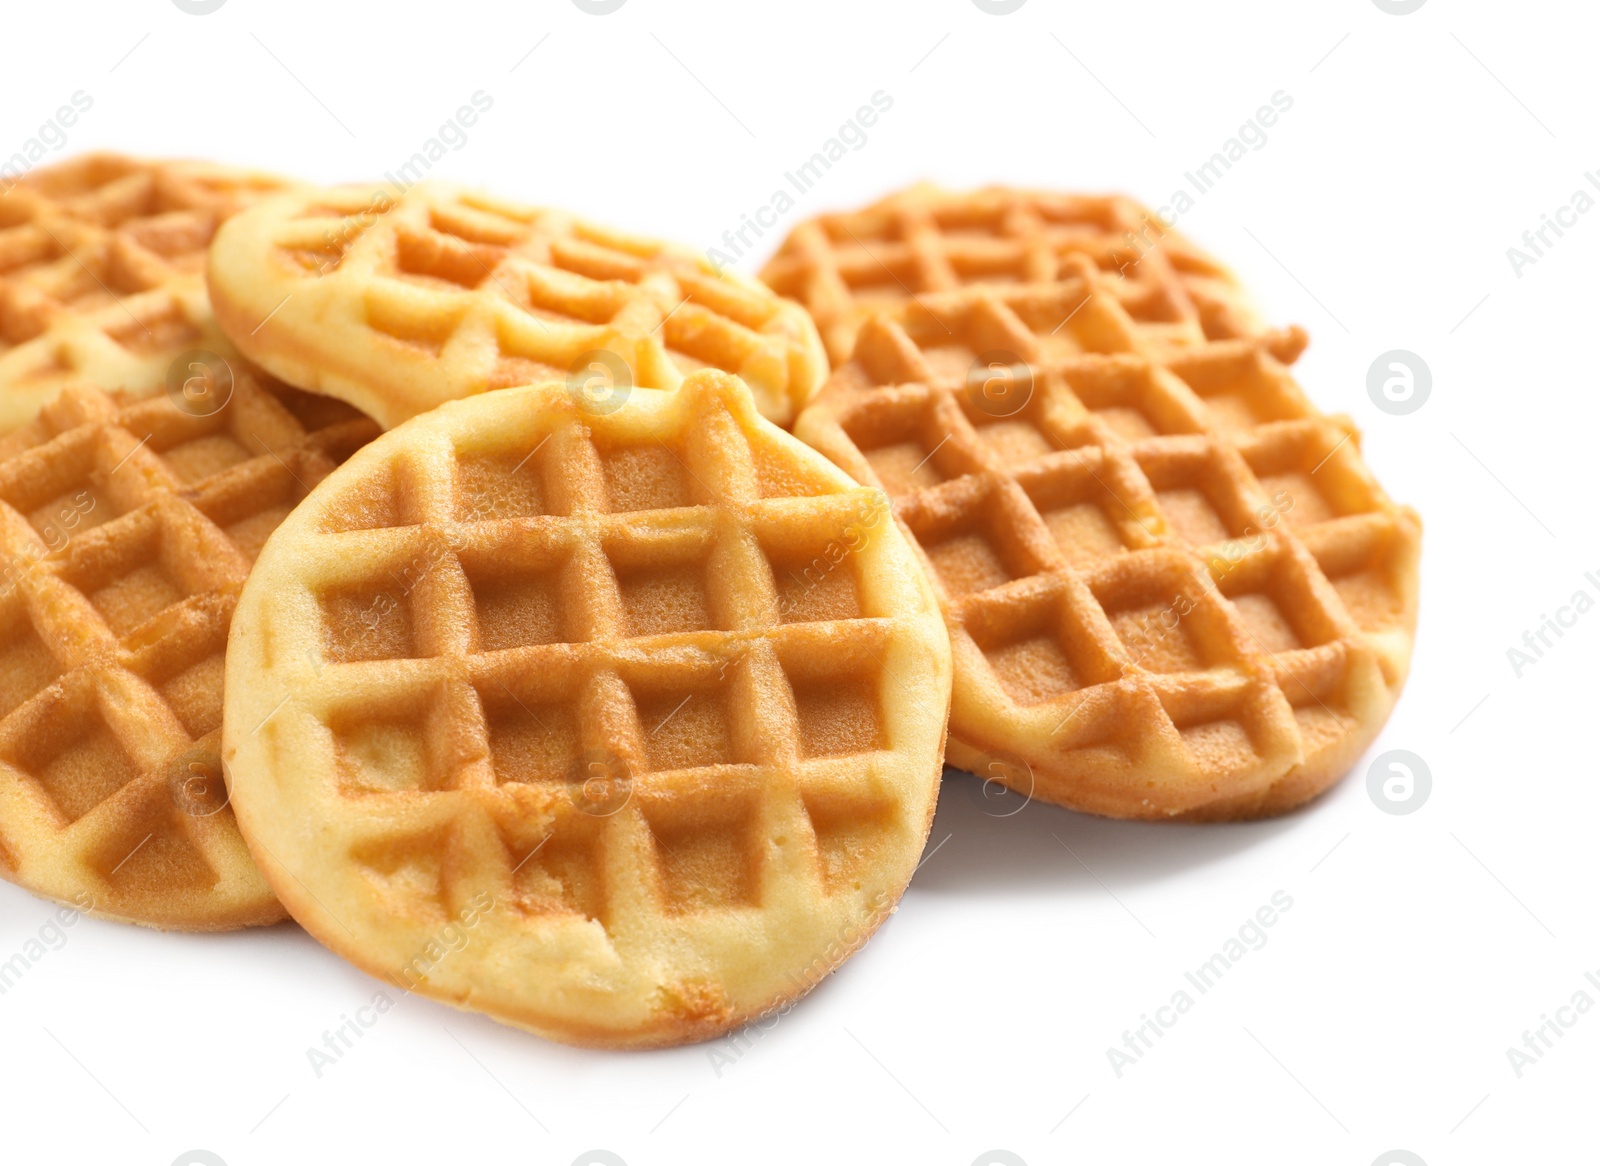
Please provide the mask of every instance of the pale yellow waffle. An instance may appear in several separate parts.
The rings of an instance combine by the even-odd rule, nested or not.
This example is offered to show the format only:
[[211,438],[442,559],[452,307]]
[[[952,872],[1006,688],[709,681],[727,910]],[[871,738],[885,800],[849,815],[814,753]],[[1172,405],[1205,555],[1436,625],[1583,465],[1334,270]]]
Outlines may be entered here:
[[1362,461],[1351,422],[1319,414],[1272,353],[1296,335],[1172,344],[1163,326],[1138,322],[1091,263],[1079,257],[1058,284],[925,295],[864,325],[852,360],[838,370],[797,423],[796,432],[863,483],[882,486],[935,581],[952,639],[955,664],[949,760],[1047,801],[1121,818],[1237,818],[1281,812],[1318,793],[1348,769],[1385,721],[1408,670],[1416,613],[1419,519],[1389,500]]
[[651,1047],[708,1037],[755,1018],[810,989],[882,923],[914,871],[934,807],[948,707],[949,644],[929,585],[878,491],[863,488],[759,416],[747,388],[722,372],[700,371],[674,392],[639,390],[605,413],[562,385],[504,390],[447,404],[384,435],[326,480],[269,540],[243,593],[228,654],[224,749],[241,826],[263,870],[296,919],[322,942],[384,980],[568,1043]]
[[223,659],[229,622],[252,560],[274,526],[341,459],[379,430],[342,402],[312,398],[281,385],[269,391],[241,366],[211,385],[212,393],[121,403],[85,385],[66,388],[32,423],[0,440],[0,873],[34,892],[111,918],[177,930],[217,930],[275,921],[284,913],[244,846],[229,805],[220,759]]
[[[1137,203],[1124,197],[1071,195],[1002,188],[953,193],[924,182],[857,212],[825,214],[797,226],[763,270],[762,279],[781,295],[797,299],[812,313],[835,365],[848,361],[860,326],[875,312],[919,297],[967,288],[1049,283],[1066,276],[1072,257],[1082,256],[1118,278],[1105,284],[1132,318],[1174,343],[1255,336],[1265,331],[1245,291],[1229,270]],[[1299,348],[1279,347],[1278,359],[1292,362]],[[1280,345],[1294,341],[1293,332],[1275,336]]]
[[211,253],[208,281],[222,327],[246,354],[292,384],[347,399],[389,427],[441,403],[489,389],[568,379],[603,397],[620,384],[674,389],[691,370],[708,367],[738,374],[749,384],[765,417],[787,425],[827,375],[827,360],[807,312],[755,282],[717,271],[699,253],[582,222],[562,212],[523,206],[472,191],[430,182],[409,189],[348,187],[289,195],[264,203],[220,232]]
[[201,162],[144,160],[105,154],[91,154],[25,175],[0,196],[0,433],[26,423],[66,384],[83,379],[108,390],[147,395],[166,387],[175,359],[190,349],[230,354],[209,310],[204,284],[205,253],[219,222],[262,195],[286,189],[282,179]]

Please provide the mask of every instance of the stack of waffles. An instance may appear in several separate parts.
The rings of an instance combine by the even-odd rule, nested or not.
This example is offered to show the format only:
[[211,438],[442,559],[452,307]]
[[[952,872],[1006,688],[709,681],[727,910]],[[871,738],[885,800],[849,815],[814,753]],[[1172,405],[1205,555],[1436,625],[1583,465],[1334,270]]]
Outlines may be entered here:
[[173,929],[226,929],[291,917],[334,951],[387,982],[570,1043],[641,1048],[707,1038],[785,1007],[848,958],[894,911],[924,848],[945,759],[1049,802],[1120,817],[1232,818],[1283,811],[1315,795],[1349,767],[1386,718],[1405,675],[1414,625],[1418,523],[1372,481],[1348,422],[1318,414],[1287,372],[1306,336],[1265,327],[1228,271],[1125,200],[915,187],[863,211],[803,223],[756,282],[719,271],[694,251],[473,191],[438,185],[318,189],[218,167],[94,156],[24,178],[0,203],[0,550],[0,873],[40,894],[107,917]]
[[220,758],[223,662],[229,622],[254,559],[279,520],[378,428],[346,404],[296,391],[239,362],[211,317],[204,283],[207,246],[227,216],[289,185],[271,177],[199,163],[154,162],[93,154],[22,178],[0,201],[0,430],[0,623],[0,873],[36,892],[112,918],[186,930],[217,930],[276,921],[285,913],[248,854],[229,803]]

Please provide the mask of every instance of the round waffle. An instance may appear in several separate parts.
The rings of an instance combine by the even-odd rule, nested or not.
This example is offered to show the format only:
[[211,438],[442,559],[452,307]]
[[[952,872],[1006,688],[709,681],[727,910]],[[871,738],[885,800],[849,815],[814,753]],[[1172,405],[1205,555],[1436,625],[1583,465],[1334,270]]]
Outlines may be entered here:
[[91,154],[25,175],[6,190],[0,202],[0,433],[26,423],[66,384],[85,379],[104,389],[146,395],[163,389],[175,358],[192,349],[231,353],[209,310],[204,283],[205,252],[220,221],[254,200],[287,187],[280,178],[201,162],[141,160],[106,154]]
[[711,367],[739,375],[748,383],[765,417],[786,425],[827,375],[827,362],[814,326],[803,309],[776,297],[758,283],[719,272],[695,252],[581,222],[564,213],[527,207],[443,184],[426,183],[408,189],[353,187],[290,194],[261,204],[220,231],[208,265],[211,292],[222,327],[246,354],[292,384],[347,399],[389,427],[441,403],[484,390],[566,379],[608,391],[620,385],[674,389],[692,369]]
[[[953,193],[924,182],[859,211],[821,215],[796,227],[766,266],[761,277],[774,291],[803,303],[817,323],[835,366],[849,360],[860,326],[877,310],[898,307],[920,296],[970,288],[1049,283],[1064,277],[1074,257],[1083,257],[1119,278],[1105,285],[1152,339],[1164,331],[1177,340],[1240,338],[1265,332],[1247,295],[1230,271],[1138,204],[1124,197],[1071,195],[1002,188]],[[1292,362],[1296,350],[1280,350],[1279,359]]]
[[797,434],[864,483],[883,487],[934,580],[952,640],[955,665],[949,761],[1048,801],[1119,818],[1239,818],[1281,812],[1320,792],[1350,767],[1385,721],[1407,672],[1415,623],[1420,526],[1415,512],[1391,503],[1362,462],[1352,424],[1317,413],[1274,352],[1300,350],[1303,333],[1176,343],[1168,324],[1135,319],[1107,275],[1075,256],[1058,284],[923,294],[863,325],[852,360],[838,370],[796,424]]
[[700,371],[674,392],[638,390],[609,410],[560,385],[503,390],[448,404],[385,434],[326,480],[271,537],[244,589],[228,652],[224,749],[237,811],[252,852],[294,917],[324,944],[384,980],[568,1043],[645,1047],[705,1038],[751,1020],[812,988],[881,924],[913,874],[934,808],[948,708],[949,646],[929,585],[878,491],[861,487],[759,416],[747,388],[722,372]]
[[344,404],[261,383],[242,367],[211,387],[216,391],[122,403],[91,387],[68,387],[31,423],[0,440],[0,873],[36,893],[112,918],[178,930],[217,930],[276,921],[284,912],[250,859],[230,809],[220,759],[223,661],[228,625],[250,565],[271,530],[310,488],[356,447],[377,434],[377,426]]

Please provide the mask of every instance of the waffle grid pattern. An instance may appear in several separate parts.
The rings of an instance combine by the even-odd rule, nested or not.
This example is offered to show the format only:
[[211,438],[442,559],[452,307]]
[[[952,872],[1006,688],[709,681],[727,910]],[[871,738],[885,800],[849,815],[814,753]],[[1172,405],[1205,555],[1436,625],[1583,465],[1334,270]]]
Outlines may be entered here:
[[338,189],[285,198],[244,217],[222,234],[211,261],[211,287],[224,328],[246,353],[295,384],[345,397],[389,426],[445,401],[484,390],[565,379],[584,354],[604,350],[626,366],[622,373],[641,387],[674,388],[691,370],[709,366],[742,376],[768,418],[786,424],[826,377],[827,363],[811,321],[800,307],[775,298],[762,285],[719,273],[696,253],[586,225],[563,213],[526,207],[443,186],[426,183],[403,193]]
[[921,296],[972,288],[1048,284],[1070,277],[1076,260],[1085,260],[1118,278],[1105,284],[1128,314],[1177,344],[1253,336],[1265,331],[1233,274],[1141,206],[1125,198],[1055,194],[998,188],[958,194],[919,184],[858,212],[823,215],[798,226],[763,270],[762,279],[779,294],[796,299],[812,312],[835,367],[849,360],[859,328],[875,312],[896,310]]
[[281,399],[242,373],[228,402],[209,416],[190,416],[165,397],[125,405],[83,385],[67,389],[30,425],[0,440],[0,703],[0,873],[62,902],[86,893],[98,914],[174,929],[214,930],[273,921],[284,913],[247,854],[226,799],[220,762],[223,655],[229,620],[253,558],[274,526],[319,478],[377,429],[337,401],[314,405],[287,389]]
[[1405,676],[1415,615],[1416,516],[1390,502],[1361,461],[1349,422],[1319,415],[1271,351],[1281,338],[1212,341],[1175,349],[1128,313],[1103,276],[1081,265],[1074,280],[1053,286],[922,296],[912,311],[877,316],[862,329],[853,361],[837,372],[795,430],[861,481],[884,487],[936,580],[957,660],[949,759],[1047,799],[1118,816],[1244,816],[1288,808],[1339,775],[1378,730]]
[[[808,990],[819,938],[877,926],[864,904],[898,897],[927,832],[937,775],[938,709],[901,710],[900,676],[942,705],[933,601],[874,491],[850,485],[759,428],[747,393],[727,376],[698,373],[674,396],[643,392],[613,417],[588,417],[557,389],[537,390],[491,404],[502,424],[452,422],[453,405],[359,468],[362,477],[306,518],[318,531],[296,542],[308,593],[268,619],[320,637],[323,665],[294,683],[298,715],[269,720],[260,746],[312,772],[295,805],[338,824],[345,868],[328,867],[342,886],[329,895],[316,874],[297,871],[329,905],[373,901],[352,911],[442,923],[487,891],[502,908],[491,926],[548,973],[547,1000],[501,1017],[573,1040],[654,1044],[725,1029],[768,1001]],[[391,980],[409,948],[386,960],[359,949],[352,958]],[[615,1017],[619,1030],[583,1026],[590,1005]],[[560,955],[597,968],[586,982]],[[325,940],[342,940],[338,918],[324,921]],[[252,843],[260,831],[255,807],[245,818]],[[255,764],[235,761],[235,782]]]
[[202,163],[146,161],[93,153],[25,176],[0,198],[0,431],[26,423],[63,385],[86,379],[108,391],[154,392],[164,384],[171,360],[188,349],[227,350],[207,305],[204,284],[205,252],[220,221],[255,199],[285,187],[273,178]]

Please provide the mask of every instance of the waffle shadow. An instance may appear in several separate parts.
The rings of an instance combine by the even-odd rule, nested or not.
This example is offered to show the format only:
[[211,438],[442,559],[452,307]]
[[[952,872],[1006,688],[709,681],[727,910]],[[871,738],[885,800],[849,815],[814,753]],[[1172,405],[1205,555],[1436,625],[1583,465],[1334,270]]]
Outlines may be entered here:
[[1111,819],[1084,814],[989,786],[967,771],[945,768],[936,815],[921,867],[911,885],[923,893],[980,895],[1002,890],[1010,893],[1056,889],[1098,879],[1113,887],[1159,882],[1221,862],[1297,828],[1304,811],[1256,821],[1220,823],[1140,822]]

